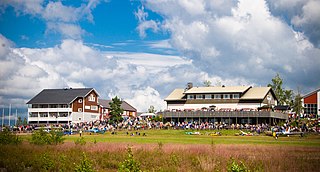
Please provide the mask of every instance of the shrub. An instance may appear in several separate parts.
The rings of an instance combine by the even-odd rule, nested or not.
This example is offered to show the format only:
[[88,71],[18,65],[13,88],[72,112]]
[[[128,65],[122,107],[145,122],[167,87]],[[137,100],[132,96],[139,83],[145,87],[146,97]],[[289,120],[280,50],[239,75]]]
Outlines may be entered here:
[[75,167],[75,172],[94,172],[94,169],[92,167],[91,161],[87,159],[86,155],[83,151],[82,158],[82,159],[80,163],[80,164]]
[[119,164],[118,171],[121,172],[141,172],[140,167],[140,163],[135,160],[132,153],[131,147],[128,147],[127,151],[128,155],[128,158],[124,161],[120,163]]
[[64,142],[65,138],[63,138],[63,132],[61,131],[50,131],[50,139],[51,143],[49,144],[57,144],[55,145],[59,144],[62,144]]
[[22,141],[22,139],[11,132],[7,129],[6,128],[1,132],[0,133],[0,144],[4,145],[7,144],[20,144]]
[[50,131],[50,133],[47,132],[42,129],[35,131],[32,133],[31,143],[39,145],[52,144],[58,144],[63,143],[64,139],[63,137],[63,133],[60,131]]
[[45,152],[41,157],[41,167],[43,170],[50,171],[54,168],[54,162]]
[[76,146],[77,145],[85,145],[86,144],[86,140],[85,142],[84,137],[81,137],[79,138],[75,141]]
[[227,171],[230,172],[250,172],[250,171],[241,160],[238,164],[232,157],[230,161],[228,164],[228,166]]

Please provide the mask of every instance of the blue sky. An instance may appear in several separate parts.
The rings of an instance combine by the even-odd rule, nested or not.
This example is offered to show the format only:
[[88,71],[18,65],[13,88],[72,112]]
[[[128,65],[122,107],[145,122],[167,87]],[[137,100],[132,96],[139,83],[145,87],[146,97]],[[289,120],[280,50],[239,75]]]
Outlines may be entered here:
[[[148,41],[164,40],[169,38],[169,34],[163,33],[156,33],[148,31],[147,30],[148,36],[142,39],[136,29],[139,21],[138,20],[134,13],[142,6],[142,3],[138,1],[131,1],[121,0],[117,1],[99,2],[98,4],[91,13],[94,17],[94,21],[88,21],[85,17],[75,22],[69,22],[80,26],[85,32],[81,35],[81,39],[88,44],[96,44],[112,46],[117,50],[122,47],[113,45],[119,43],[124,43],[132,41],[132,43],[128,43],[126,47],[125,47],[127,51],[137,51],[136,47]],[[17,11],[14,7],[8,6],[5,11],[1,16],[1,25],[0,32],[15,43],[16,47],[40,48],[50,47],[61,43],[61,40],[65,38],[69,38],[69,36],[63,35],[54,31],[46,31],[46,27],[47,21],[38,15],[26,14]],[[87,3],[85,1],[61,1],[62,5],[69,6],[76,8]],[[161,21],[161,17],[147,9],[148,17],[156,20]]]
[[320,2],[316,0],[258,0],[254,1],[244,0],[216,0],[212,1],[198,0],[164,0],[152,1],[108,0],[57,1],[35,0],[5,0],[0,2],[0,79],[0,107],[7,107],[11,104],[16,107],[26,107],[25,103],[44,88],[85,87],[94,87],[103,98],[111,98],[116,95],[124,99],[141,111],[146,111],[151,104],[158,110],[165,109],[166,105],[163,100],[174,88],[184,88],[187,82],[192,82],[197,86],[201,86],[204,80],[209,80],[214,85],[222,84],[231,86],[238,85],[266,86],[278,72],[283,79],[285,88],[295,90],[300,89],[304,94],[320,87],[320,18]]

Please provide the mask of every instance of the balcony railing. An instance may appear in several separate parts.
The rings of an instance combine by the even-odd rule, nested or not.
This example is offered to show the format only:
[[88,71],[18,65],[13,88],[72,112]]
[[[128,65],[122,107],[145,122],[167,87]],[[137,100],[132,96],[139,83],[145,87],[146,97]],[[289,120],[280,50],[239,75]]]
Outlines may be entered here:
[[159,112],[159,114],[163,116],[163,118],[211,118],[219,117],[226,118],[243,118],[254,117],[258,117],[269,118],[267,117],[282,119],[288,119],[288,114],[278,112],[262,111],[184,111],[174,112],[169,111],[165,112]]
[[72,110],[72,108],[28,108],[28,112],[71,112]]

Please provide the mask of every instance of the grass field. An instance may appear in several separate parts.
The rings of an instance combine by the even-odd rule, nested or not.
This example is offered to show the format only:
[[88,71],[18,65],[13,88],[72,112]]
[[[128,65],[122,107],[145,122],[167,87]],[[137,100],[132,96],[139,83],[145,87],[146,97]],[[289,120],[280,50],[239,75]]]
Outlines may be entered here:
[[233,158],[236,163],[243,162],[248,169],[252,171],[318,171],[320,167],[320,135],[307,135],[304,137],[295,136],[291,137],[279,137],[278,141],[272,137],[263,135],[257,136],[233,136],[240,131],[228,130],[221,131],[222,136],[213,136],[205,135],[205,131],[202,132],[203,135],[186,135],[184,130],[146,130],[139,133],[146,133],[147,136],[128,136],[123,130],[114,135],[109,132],[102,134],[84,134],[85,145],[76,145],[75,141],[79,139],[79,135],[65,136],[66,139],[64,144],[58,145],[41,146],[29,144],[30,135],[22,136],[25,142],[21,145],[5,145],[0,147],[0,168],[4,168],[10,171],[22,171],[26,170],[37,171],[74,171],[75,166],[80,163],[83,151],[85,153],[96,171],[117,171],[119,163],[124,161],[127,157],[127,147],[132,147],[134,159],[141,164],[140,168],[144,171],[227,171]]

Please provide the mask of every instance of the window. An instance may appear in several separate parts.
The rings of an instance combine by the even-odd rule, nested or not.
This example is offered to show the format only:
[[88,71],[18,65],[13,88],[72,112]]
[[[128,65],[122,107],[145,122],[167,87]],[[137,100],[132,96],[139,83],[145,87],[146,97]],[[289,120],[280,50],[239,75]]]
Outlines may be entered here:
[[68,113],[66,112],[60,112],[59,115],[59,117],[68,117]]
[[33,113],[29,113],[29,117],[38,117],[38,113],[36,112],[31,112]]
[[58,105],[56,104],[53,104],[49,105],[49,108],[58,108]]
[[206,94],[205,97],[205,99],[211,99],[211,95],[210,94]]
[[215,94],[214,97],[214,99],[221,99],[221,95],[219,94]]
[[97,111],[98,110],[98,106],[92,105],[91,106],[91,110]]
[[85,109],[90,110],[90,106],[85,106]]
[[203,95],[196,95],[196,99],[203,99]]
[[82,103],[82,99],[80,99],[79,98],[78,103]]
[[78,108],[78,112],[82,112],[82,108]]
[[88,96],[88,101],[95,102],[95,98],[93,94],[90,94],[89,98]]
[[187,99],[194,99],[194,95],[187,95]]
[[233,99],[239,99],[239,94],[233,94]]
[[38,115],[40,115],[40,117],[48,117],[48,113],[44,112],[42,112]]
[[225,99],[230,99],[230,94],[224,94],[223,97]]
[[304,106],[305,110],[305,114],[317,114],[317,104],[304,104],[305,108]]
[[59,115],[55,112],[51,112],[49,113],[50,117],[57,117]]

